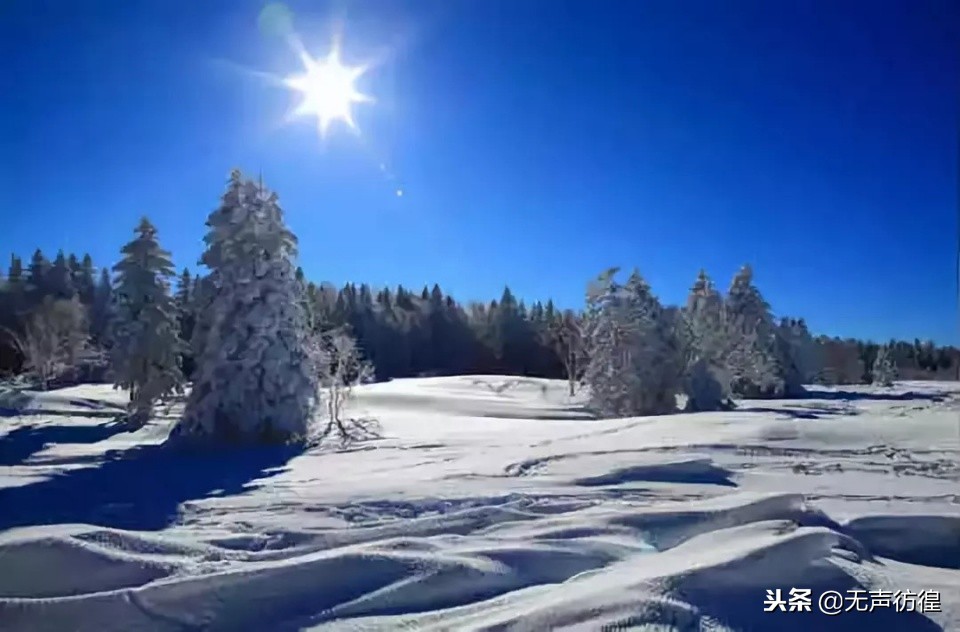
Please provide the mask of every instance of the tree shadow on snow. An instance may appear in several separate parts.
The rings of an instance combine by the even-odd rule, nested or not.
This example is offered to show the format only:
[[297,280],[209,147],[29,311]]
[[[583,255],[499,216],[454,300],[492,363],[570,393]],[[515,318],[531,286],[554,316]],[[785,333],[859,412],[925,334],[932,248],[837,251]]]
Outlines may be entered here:
[[291,458],[302,452],[302,448],[285,446],[226,450],[218,452],[180,449],[162,446],[139,446],[120,453],[109,454],[106,461],[96,467],[69,470],[48,479],[23,486],[0,489],[0,530],[20,526],[65,523],[85,523],[109,527],[136,530],[159,530],[175,522],[181,503],[206,497],[238,494],[250,489],[252,481],[276,475]]
[[847,391],[835,391],[813,390],[808,389],[801,398],[806,399],[840,400],[849,401],[919,401],[942,402],[947,399],[944,395],[935,393],[925,393],[909,391],[902,393],[869,392]]
[[814,420],[826,417],[853,416],[860,413],[852,409],[841,409],[830,407],[807,406],[789,407],[773,407],[753,406],[749,407],[736,408],[736,412],[759,413],[767,413],[785,416],[795,419],[805,419]]
[[538,412],[526,410],[506,410],[493,413],[485,413],[479,416],[484,418],[499,419],[510,419],[536,421],[566,421],[570,420],[599,421],[603,418],[594,411],[584,406],[568,406],[543,412]]
[[127,429],[121,422],[91,426],[66,426],[52,425],[19,427],[0,437],[0,466],[13,466],[21,464],[40,451],[48,444],[90,444],[99,442]]
[[732,479],[732,473],[706,460],[696,460],[688,462],[642,465],[622,468],[600,475],[575,479],[574,484],[589,487],[610,486],[631,483],[667,483],[713,485],[729,487],[736,487],[737,483]]
[[111,407],[111,410],[71,410],[57,409],[25,408],[21,409],[11,408],[0,408],[0,417],[46,416],[78,417],[89,418],[115,418],[123,414],[123,408],[117,408]]

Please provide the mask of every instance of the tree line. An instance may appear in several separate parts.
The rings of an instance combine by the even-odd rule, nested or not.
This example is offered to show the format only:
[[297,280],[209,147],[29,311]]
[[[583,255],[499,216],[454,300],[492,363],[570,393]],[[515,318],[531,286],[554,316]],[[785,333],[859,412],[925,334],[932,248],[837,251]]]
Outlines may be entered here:
[[[560,309],[551,301],[526,303],[506,287],[499,299],[462,303],[435,284],[418,290],[349,283],[341,287],[309,281],[296,263],[297,240],[285,225],[276,194],[234,172],[218,209],[208,217],[201,275],[185,269],[175,277],[170,254],[161,248],[155,227],[144,217],[113,267],[96,267],[90,256],[59,252],[51,262],[38,248],[27,265],[15,254],[0,284],[0,371],[9,374],[29,373],[44,386],[72,381],[111,381],[130,390],[132,411],[148,416],[154,402],[194,381],[194,400],[205,390],[262,389],[271,376],[248,357],[239,371],[229,359],[241,352],[269,364],[281,361],[264,341],[272,340],[287,349],[288,380],[311,383],[306,366],[327,375],[345,353],[353,360],[337,370],[343,384],[362,375],[377,380],[428,375],[499,374],[568,379],[571,395],[580,382],[589,385],[597,409],[611,415],[665,413],[675,408],[676,395],[685,395],[687,409],[720,409],[733,397],[776,397],[797,394],[804,383],[847,384],[912,379],[952,379],[960,372],[960,351],[917,340],[880,343],[812,335],[802,318],[775,318],[745,265],[722,294],[703,270],[694,281],[687,302],[681,306],[662,305],[638,270],[621,283],[613,267],[589,284],[583,309]],[[212,408],[193,417],[193,431],[210,432],[210,420],[225,413],[216,397]],[[294,409],[306,407],[302,393],[286,403]],[[246,415],[256,407],[237,404],[232,414]],[[233,403],[245,401],[241,391]]]
[[[527,303],[506,287],[499,299],[461,303],[435,284],[414,290],[405,287],[375,288],[367,284],[347,283],[339,288],[327,282],[304,281],[303,270],[296,268],[296,279],[304,284],[308,313],[314,328],[350,327],[360,346],[375,363],[377,380],[428,375],[487,374],[520,375],[564,379],[570,347],[563,338],[571,336],[569,324],[582,316],[581,310],[559,310],[552,301]],[[108,321],[115,291],[109,267],[96,267],[90,255],[58,252],[52,262],[38,249],[25,267],[20,256],[11,254],[8,270],[0,279],[0,375],[17,375],[25,370],[23,355],[10,333],[24,335],[32,317],[42,313],[68,331],[88,339],[93,350],[109,348]],[[912,341],[892,340],[884,344],[860,339],[816,336],[823,364],[818,381],[830,384],[871,383],[873,365],[881,348],[887,347],[901,379],[956,379],[960,360],[960,349],[917,339]],[[171,283],[183,341],[190,341],[194,327],[199,278],[186,268]],[[189,350],[183,352],[184,367],[188,376],[193,366]]]

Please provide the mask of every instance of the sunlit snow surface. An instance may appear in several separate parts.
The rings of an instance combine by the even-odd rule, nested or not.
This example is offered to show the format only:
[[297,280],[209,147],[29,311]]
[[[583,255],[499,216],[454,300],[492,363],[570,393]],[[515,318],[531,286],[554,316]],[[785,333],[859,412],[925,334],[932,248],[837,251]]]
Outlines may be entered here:
[[[689,630],[960,630],[960,385],[911,382],[889,389],[854,387],[820,390],[803,400],[742,402],[738,411],[599,421],[589,419],[559,381],[471,376],[402,380],[360,388],[359,406],[382,419],[384,438],[342,450],[331,447],[298,454],[279,449],[216,454],[176,454],[160,448],[177,409],[134,434],[111,422],[126,395],[107,386],[83,386],[25,398],[0,397],[0,630],[489,630],[610,629]],[[816,598],[826,590],[938,591],[942,612],[898,612],[892,607],[827,616],[817,613]],[[763,612],[766,590],[812,589],[813,612]]]

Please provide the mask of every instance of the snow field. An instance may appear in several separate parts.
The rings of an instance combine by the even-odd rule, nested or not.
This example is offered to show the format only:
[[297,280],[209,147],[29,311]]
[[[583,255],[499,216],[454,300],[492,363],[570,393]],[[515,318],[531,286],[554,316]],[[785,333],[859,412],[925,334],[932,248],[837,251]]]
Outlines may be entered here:
[[[159,446],[179,412],[175,408],[132,434],[110,420],[125,395],[106,386],[89,385],[31,396],[0,420],[0,630],[256,630],[347,629],[352,630],[595,629],[615,625],[657,630],[850,629],[960,630],[960,386],[910,382],[891,389],[822,389],[807,399],[742,403],[736,411],[611,420],[591,420],[561,382],[490,376],[401,380],[359,388],[357,406],[381,418],[383,438],[344,449],[329,446],[302,452],[274,449],[223,454],[173,453]],[[940,590],[943,612],[895,612],[891,609],[826,617],[815,613],[763,613],[765,590],[780,587],[822,590],[875,589]]]

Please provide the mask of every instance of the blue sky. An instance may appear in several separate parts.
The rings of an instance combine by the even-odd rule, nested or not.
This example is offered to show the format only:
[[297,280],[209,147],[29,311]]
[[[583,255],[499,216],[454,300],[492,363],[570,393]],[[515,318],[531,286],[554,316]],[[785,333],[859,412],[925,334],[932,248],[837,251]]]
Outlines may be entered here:
[[335,23],[342,24],[344,56],[347,62],[380,61],[359,83],[377,102],[356,107],[360,136],[335,128],[323,143],[309,118],[280,125],[297,98],[241,69],[286,75],[300,70],[298,60],[284,42],[257,29],[262,3],[239,0],[89,1],[9,0],[0,7],[0,87],[0,252],[89,251],[97,263],[112,262],[142,213],[151,217],[179,267],[196,265],[207,214],[216,206],[231,166],[260,174],[279,194],[290,224],[301,240],[301,262],[311,280],[419,286],[436,282],[462,300],[498,297],[505,282],[520,296],[579,306],[587,281],[609,265],[638,266],[665,302],[681,302],[702,265],[724,289],[741,263],[752,262],[759,285],[777,314],[805,316],[815,331],[841,336],[923,338],[958,344],[956,273],[960,10],[952,0],[680,1],[411,0],[407,2],[290,2],[295,28],[313,54],[327,53]]

